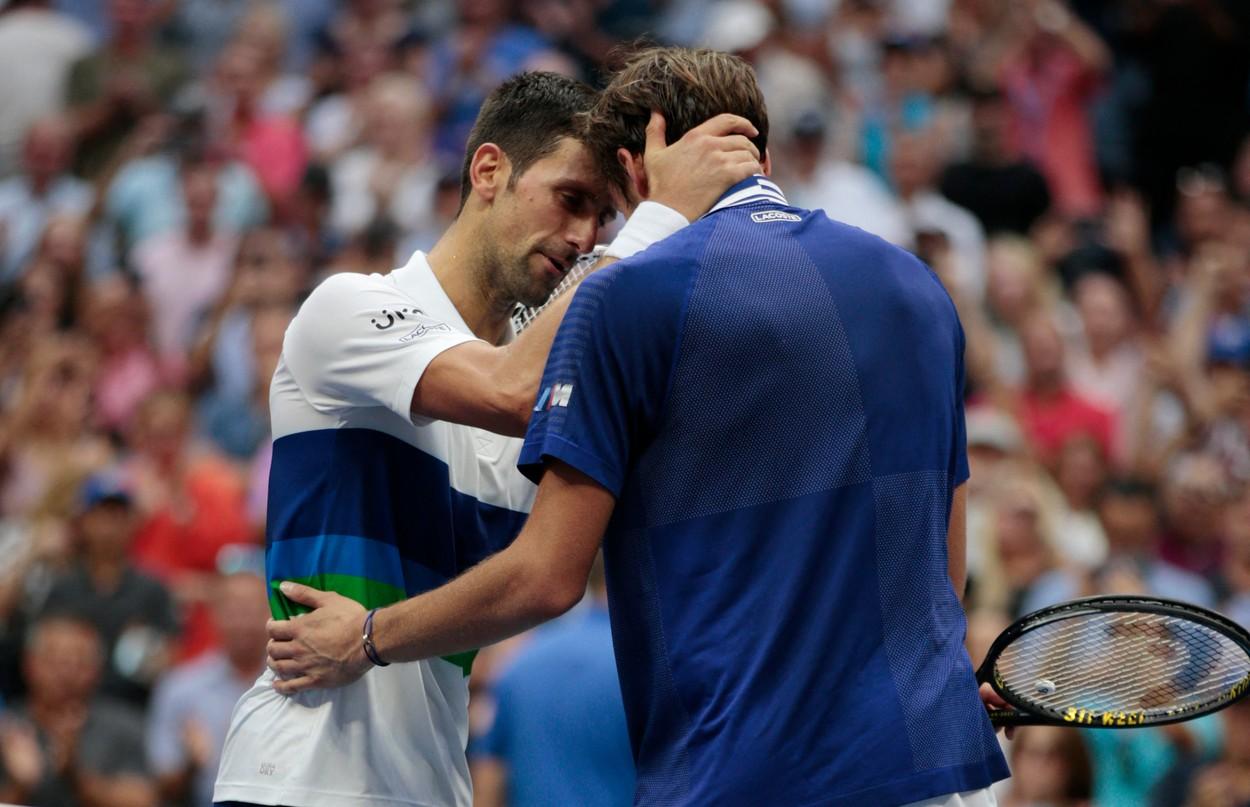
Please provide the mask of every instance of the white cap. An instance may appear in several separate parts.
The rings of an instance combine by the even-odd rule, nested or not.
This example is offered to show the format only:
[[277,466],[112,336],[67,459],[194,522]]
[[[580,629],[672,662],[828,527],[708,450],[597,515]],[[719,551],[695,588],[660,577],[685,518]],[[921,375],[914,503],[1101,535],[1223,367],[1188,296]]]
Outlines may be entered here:
[[771,12],[756,0],[723,0],[709,8],[709,19],[701,40],[703,46],[712,49],[732,53],[749,50],[760,44],[773,30],[775,22]]

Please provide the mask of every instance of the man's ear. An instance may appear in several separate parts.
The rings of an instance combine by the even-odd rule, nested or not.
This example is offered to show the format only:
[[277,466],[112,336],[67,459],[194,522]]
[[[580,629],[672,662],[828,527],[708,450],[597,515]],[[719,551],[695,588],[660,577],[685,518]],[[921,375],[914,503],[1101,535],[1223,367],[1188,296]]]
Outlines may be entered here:
[[507,184],[511,173],[510,161],[499,146],[493,143],[484,143],[476,149],[470,162],[469,179],[472,191],[487,202],[491,202]]
[[762,164],[762,171],[765,177],[771,177],[771,157],[770,152],[766,147],[764,154]]
[[644,158],[642,154],[634,154],[624,147],[617,148],[616,157],[626,176],[626,189],[627,201],[632,207],[636,207],[640,202],[648,198],[649,188],[646,175]]

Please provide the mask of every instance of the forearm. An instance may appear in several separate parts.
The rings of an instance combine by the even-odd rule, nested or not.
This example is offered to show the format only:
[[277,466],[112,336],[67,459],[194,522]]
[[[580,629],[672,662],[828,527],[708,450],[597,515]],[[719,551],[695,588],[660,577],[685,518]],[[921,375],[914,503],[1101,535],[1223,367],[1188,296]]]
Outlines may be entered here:
[[388,662],[403,662],[450,655],[476,649],[522,632],[567,610],[577,599],[559,596],[558,587],[544,581],[542,571],[515,552],[504,550],[446,585],[432,591],[378,611],[374,618],[373,637],[379,656]]

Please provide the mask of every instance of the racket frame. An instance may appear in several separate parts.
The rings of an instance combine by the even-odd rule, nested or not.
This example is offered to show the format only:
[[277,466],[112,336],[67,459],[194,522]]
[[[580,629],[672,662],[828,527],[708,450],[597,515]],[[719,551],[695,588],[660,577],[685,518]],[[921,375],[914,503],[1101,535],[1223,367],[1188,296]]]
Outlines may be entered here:
[[1236,644],[1250,657],[1250,633],[1227,617],[1205,608],[1166,598],[1137,595],[1102,595],[1072,600],[1037,610],[1019,618],[997,636],[976,673],[978,683],[989,683],[996,693],[1011,705],[1013,709],[988,709],[990,719],[995,726],[1044,725],[1091,728],[1136,728],[1164,725],[1186,721],[1218,711],[1250,694],[1250,671],[1222,695],[1199,708],[1189,709],[1168,717],[1153,718],[1142,722],[1114,721],[1107,723],[1100,719],[1090,722],[1065,720],[1036,710],[1002,686],[994,672],[996,664],[1004,649],[1025,633],[1051,623],[1089,614],[1106,613],[1150,613],[1181,618],[1204,626],[1224,636]]

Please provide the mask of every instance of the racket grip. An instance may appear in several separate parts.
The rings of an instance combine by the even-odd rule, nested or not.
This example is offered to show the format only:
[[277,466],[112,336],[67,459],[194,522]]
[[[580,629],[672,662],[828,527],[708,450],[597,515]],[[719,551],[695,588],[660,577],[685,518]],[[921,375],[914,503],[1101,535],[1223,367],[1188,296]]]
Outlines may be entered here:
[[1030,714],[1012,709],[988,709],[988,714],[992,725],[996,728],[1029,725],[1056,725],[1057,721],[1037,715]]

